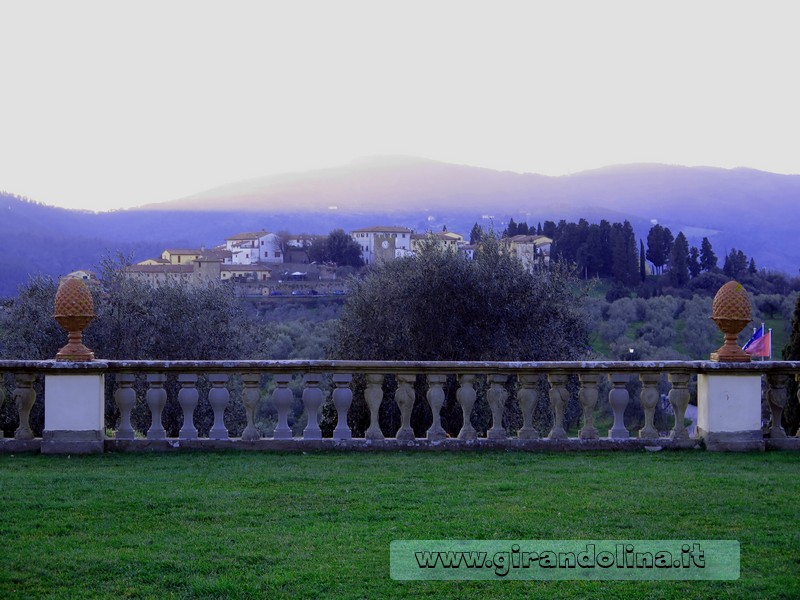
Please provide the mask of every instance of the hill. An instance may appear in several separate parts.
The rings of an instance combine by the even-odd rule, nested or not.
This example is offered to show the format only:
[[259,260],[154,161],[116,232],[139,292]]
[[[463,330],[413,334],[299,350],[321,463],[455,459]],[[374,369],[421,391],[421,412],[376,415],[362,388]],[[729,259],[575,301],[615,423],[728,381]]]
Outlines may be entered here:
[[178,200],[128,210],[97,213],[53,208],[0,192],[0,296],[12,294],[29,273],[42,272],[57,276],[77,268],[91,268],[104,253],[119,251],[139,259],[154,256],[167,246],[213,246],[232,233],[262,228],[274,231],[325,233],[336,226],[348,229],[379,224],[405,225],[419,231],[447,229],[467,234],[476,221],[502,230],[509,218],[534,224],[546,220],[630,220],[639,237],[645,237],[653,220],[685,234],[694,245],[707,235],[721,257],[733,246],[755,257],[758,265],[795,275],[800,264],[800,247],[794,243],[796,224],[800,219],[800,176],[775,174],[748,169],[724,169],[653,164],[621,165],[558,177],[514,173],[406,157],[390,157],[358,161],[343,167],[255,179],[215,188]]

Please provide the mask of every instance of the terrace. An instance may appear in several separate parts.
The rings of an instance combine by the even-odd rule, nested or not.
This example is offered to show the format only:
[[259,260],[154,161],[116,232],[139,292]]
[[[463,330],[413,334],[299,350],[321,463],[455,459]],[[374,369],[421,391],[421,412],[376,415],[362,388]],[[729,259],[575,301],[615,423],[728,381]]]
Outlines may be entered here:
[[[69,332],[70,343],[52,361],[0,361],[0,375],[13,375],[13,398],[20,420],[13,439],[0,439],[2,452],[85,453],[116,451],[200,449],[304,450],[309,449],[452,449],[509,448],[525,450],[581,450],[657,448],[727,450],[800,449],[800,438],[788,438],[780,424],[790,378],[800,381],[800,362],[750,362],[735,343],[735,334],[749,321],[749,313],[736,319],[714,315],[721,325],[734,320],[740,329],[723,328],[727,341],[709,361],[620,362],[388,362],[360,361],[98,361],[81,342],[81,331],[91,317],[91,298],[82,280],[65,280],[56,301],[56,317]],[[450,438],[441,425],[440,412],[445,402],[448,377],[463,416],[463,427]],[[371,417],[363,437],[355,437],[347,420],[355,389],[362,393]],[[240,394],[247,424],[239,437],[231,437],[225,414],[233,393]],[[169,437],[162,421],[170,389],[181,410],[183,423],[176,437]],[[470,421],[479,391],[484,394],[491,412],[491,425],[480,438]],[[668,434],[655,429],[654,419],[662,390],[667,384],[673,423]],[[613,411],[613,425],[605,432],[593,424],[600,390],[609,386],[608,403]],[[263,437],[254,420],[262,402],[272,402],[278,419],[271,437]],[[294,437],[288,421],[295,398],[297,388],[308,420],[301,437]],[[213,423],[207,437],[199,437],[194,414],[201,399],[213,409]],[[330,437],[323,437],[319,421],[320,406],[330,398],[338,421]],[[135,432],[130,419],[138,398],[145,403],[152,420],[147,430]],[[412,410],[416,402],[428,402],[431,418],[423,438],[415,436],[421,423],[412,423]],[[693,389],[697,400],[697,429],[691,438],[683,422]],[[546,406],[552,413],[552,426],[546,431],[537,431],[532,417],[537,406]],[[37,438],[30,424],[30,413],[37,400],[44,402],[44,429]],[[571,438],[565,427],[565,412],[579,404],[582,428]],[[641,428],[625,422],[626,407],[637,402],[644,416]],[[399,427],[381,418],[383,403],[396,403],[400,416]],[[521,416],[521,425],[510,434],[506,427],[512,407],[509,390]],[[762,403],[768,407],[771,422],[766,427],[762,421]],[[631,381],[640,383],[634,398],[629,391]],[[728,304],[744,300],[728,294]]]

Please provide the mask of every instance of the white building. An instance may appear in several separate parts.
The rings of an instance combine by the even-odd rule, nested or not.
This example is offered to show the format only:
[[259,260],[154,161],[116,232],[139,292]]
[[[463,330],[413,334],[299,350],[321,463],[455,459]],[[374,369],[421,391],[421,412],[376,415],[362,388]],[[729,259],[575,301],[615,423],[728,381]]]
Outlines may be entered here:
[[404,227],[388,226],[378,226],[353,230],[350,234],[352,239],[356,241],[361,248],[362,258],[366,264],[379,263],[409,254],[411,250],[411,240],[412,230]]
[[250,265],[258,263],[283,263],[283,254],[279,237],[275,234],[263,230],[256,232],[244,232],[225,239],[225,249],[232,253],[231,265]]
[[518,258],[522,263],[526,270],[531,270],[540,265],[549,265],[550,251],[552,243],[552,239],[542,235],[517,235],[509,238],[505,238],[501,241],[508,246],[512,255]]

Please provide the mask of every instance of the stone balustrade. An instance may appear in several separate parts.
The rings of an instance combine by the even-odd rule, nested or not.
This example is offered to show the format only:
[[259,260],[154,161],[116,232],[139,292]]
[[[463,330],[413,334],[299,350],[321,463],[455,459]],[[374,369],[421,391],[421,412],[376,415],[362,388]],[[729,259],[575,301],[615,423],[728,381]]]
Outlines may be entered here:
[[[800,438],[788,438],[779,423],[788,399],[787,386],[790,377],[800,381],[800,362],[719,363],[708,361],[620,362],[415,362],[326,361],[95,361],[78,363],[47,361],[0,361],[0,375],[12,374],[15,386],[11,392],[20,423],[13,437],[0,440],[0,451],[85,452],[188,448],[317,449],[506,447],[524,449],[581,449],[694,448],[703,443],[710,449],[800,448]],[[448,380],[457,387],[454,396],[464,417],[462,429],[449,438],[440,419]],[[357,376],[370,417],[362,439],[354,437],[347,420]],[[183,423],[176,438],[170,438],[161,421],[168,398],[166,382],[175,382]],[[225,420],[233,386],[240,395],[247,422],[239,437],[231,439]],[[670,384],[671,431],[658,432],[654,420],[665,378]],[[479,437],[470,419],[480,391],[484,393],[491,416],[485,438]],[[255,423],[261,403],[271,403],[278,417],[271,437],[263,437]],[[214,414],[207,438],[199,438],[194,414],[203,393]],[[597,430],[595,415],[600,389],[608,389],[608,401],[614,422],[607,431]],[[28,420],[38,392],[46,400],[43,438],[35,438]],[[424,437],[415,437],[412,409],[418,402],[427,402],[432,418]],[[696,375],[698,412],[697,435],[691,438],[683,422]],[[152,416],[148,431],[135,432],[130,420],[139,395]],[[323,438],[319,419],[320,407],[329,400],[336,414],[332,437]],[[305,429],[295,438],[288,419],[296,401],[302,401],[306,417]],[[112,436],[107,436],[103,423],[107,395],[120,412]],[[391,432],[381,418],[381,407],[394,402],[399,412],[399,425]],[[570,439],[564,420],[569,407],[580,409],[580,430]],[[631,403],[640,404],[644,426],[633,431],[624,414]],[[521,422],[511,436],[504,422],[509,412],[511,388]],[[548,432],[536,430],[533,415],[545,405],[553,423]],[[762,431],[762,400],[772,416],[771,425]],[[394,377],[393,393],[386,394],[385,377]],[[629,386],[638,380],[638,397],[630,397]],[[104,382],[113,374],[113,389]],[[202,375],[204,391],[197,385]]]

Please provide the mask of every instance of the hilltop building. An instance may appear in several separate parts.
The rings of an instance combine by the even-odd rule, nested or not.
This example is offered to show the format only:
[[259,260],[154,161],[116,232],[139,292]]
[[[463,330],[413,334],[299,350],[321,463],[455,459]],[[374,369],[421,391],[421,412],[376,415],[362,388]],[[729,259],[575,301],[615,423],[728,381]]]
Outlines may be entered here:
[[553,239],[542,235],[517,235],[507,238],[503,238],[500,242],[508,246],[510,253],[521,261],[526,270],[531,270],[538,265],[545,265],[549,264],[551,246]]
[[411,240],[412,230],[404,227],[390,226],[376,226],[350,231],[351,238],[357,242],[361,248],[362,258],[366,264],[379,263],[406,255],[411,253]]
[[436,244],[444,249],[454,252],[458,251],[459,247],[464,245],[464,237],[460,234],[449,232],[438,232],[436,233],[429,233],[419,234],[415,233],[411,235],[411,249],[412,253],[416,253],[424,242],[424,240],[431,240],[436,242]]
[[232,265],[252,265],[258,263],[283,263],[283,252],[281,246],[280,239],[276,234],[261,230],[262,231],[240,233],[225,239],[225,249],[232,253]]

